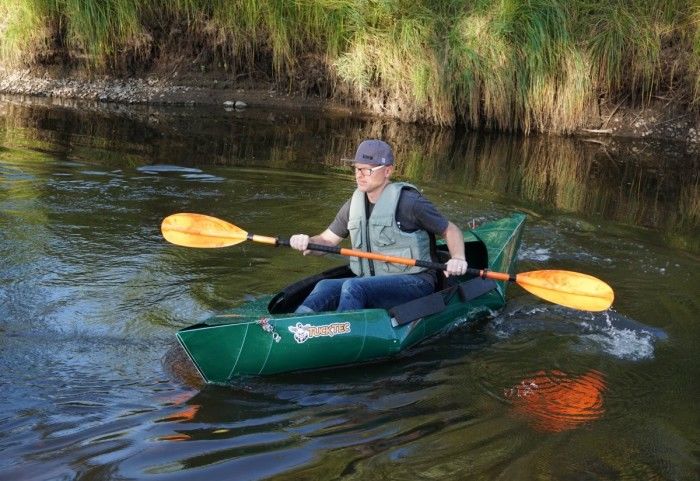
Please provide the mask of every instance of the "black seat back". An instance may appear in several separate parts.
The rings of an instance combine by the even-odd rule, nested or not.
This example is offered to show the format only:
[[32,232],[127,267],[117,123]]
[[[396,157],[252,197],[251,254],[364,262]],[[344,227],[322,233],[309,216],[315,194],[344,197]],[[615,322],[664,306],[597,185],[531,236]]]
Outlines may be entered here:
[[323,272],[300,280],[286,287],[280,292],[272,298],[268,305],[268,313],[274,314],[292,313],[306,298],[311,292],[318,282],[324,279],[333,279],[355,277],[355,274],[350,270],[349,265],[342,265],[327,270]]
[[[488,252],[486,246],[481,240],[465,242],[465,255],[469,268],[484,269],[488,268]],[[441,270],[438,274],[438,284],[436,290],[439,291],[445,289],[463,282],[471,277],[466,275],[457,277],[453,276],[446,278]],[[449,252],[446,245],[439,245],[436,252],[438,258],[438,262],[445,263],[450,259]]]

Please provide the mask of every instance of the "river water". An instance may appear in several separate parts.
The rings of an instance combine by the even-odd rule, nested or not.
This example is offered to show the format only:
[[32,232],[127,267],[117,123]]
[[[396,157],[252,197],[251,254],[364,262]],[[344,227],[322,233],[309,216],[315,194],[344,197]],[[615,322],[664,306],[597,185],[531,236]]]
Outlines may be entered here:
[[[697,153],[680,144],[472,134],[302,112],[113,106],[1,97],[0,108],[0,480],[411,479],[696,480],[700,475],[699,356],[695,350],[700,340],[700,164]],[[506,308],[479,329],[457,328],[393,361],[368,366],[240,380],[229,387],[204,386],[175,343],[175,331],[260,295],[273,293],[291,281],[341,262],[338,258],[303,258],[293,251],[248,244],[223,249],[193,250],[167,244],[158,231],[163,216],[180,211],[213,214],[258,235],[286,235],[323,230],[353,189],[353,178],[338,159],[352,155],[359,140],[379,136],[395,144],[399,178],[416,183],[453,222],[463,226],[521,211],[529,214],[519,258],[519,271],[561,268],[590,274],[609,282],[617,296],[612,310],[592,315],[545,303],[513,285]]]

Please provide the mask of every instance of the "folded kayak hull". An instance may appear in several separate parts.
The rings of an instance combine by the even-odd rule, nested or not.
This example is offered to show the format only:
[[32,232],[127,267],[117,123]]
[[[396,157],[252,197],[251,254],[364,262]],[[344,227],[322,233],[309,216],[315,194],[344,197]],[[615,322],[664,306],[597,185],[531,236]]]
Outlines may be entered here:
[[[394,356],[405,349],[439,333],[452,325],[479,320],[491,315],[505,304],[505,283],[474,279],[451,279],[452,284],[433,296],[432,301],[438,300],[436,311],[415,319],[410,319],[410,312],[415,310],[412,305],[403,310],[368,309],[356,311],[303,314],[270,314],[270,308],[272,312],[280,312],[279,294],[274,298],[262,298],[179,331],[177,338],[207,383],[225,384],[240,376],[249,375],[264,375],[361,363]],[[483,245],[487,265],[479,266],[502,272],[513,272],[525,216],[518,214],[501,220],[486,223],[470,232],[465,232],[465,240]],[[290,312],[298,300],[282,308]],[[310,283],[302,294],[314,286]]]

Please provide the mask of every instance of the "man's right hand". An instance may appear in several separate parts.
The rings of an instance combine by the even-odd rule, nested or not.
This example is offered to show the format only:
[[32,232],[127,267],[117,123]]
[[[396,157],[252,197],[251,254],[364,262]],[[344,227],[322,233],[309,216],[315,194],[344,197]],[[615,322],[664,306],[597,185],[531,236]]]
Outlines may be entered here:
[[304,234],[297,234],[290,237],[289,242],[290,240],[290,246],[295,249],[301,251],[305,255],[311,252],[307,248],[309,241],[309,236]]
[[303,234],[297,234],[290,237],[290,246],[295,249],[300,251],[305,255],[313,254],[314,255],[323,255],[324,252],[316,250],[309,250],[308,247],[309,243],[330,246],[338,246],[342,240],[342,238],[338,236],[328,229],[327,229],[322,233],[313,237]]

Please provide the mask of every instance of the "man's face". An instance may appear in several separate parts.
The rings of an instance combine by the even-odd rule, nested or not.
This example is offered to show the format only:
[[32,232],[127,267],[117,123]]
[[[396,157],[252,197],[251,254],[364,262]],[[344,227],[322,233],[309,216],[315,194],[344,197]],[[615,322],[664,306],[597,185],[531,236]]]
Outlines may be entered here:
[[355,172],[355,177],[358,188],[361,192],[369,193],[382,187],[390,176],[394,166],[380,166],[358,163],[354,164]]

